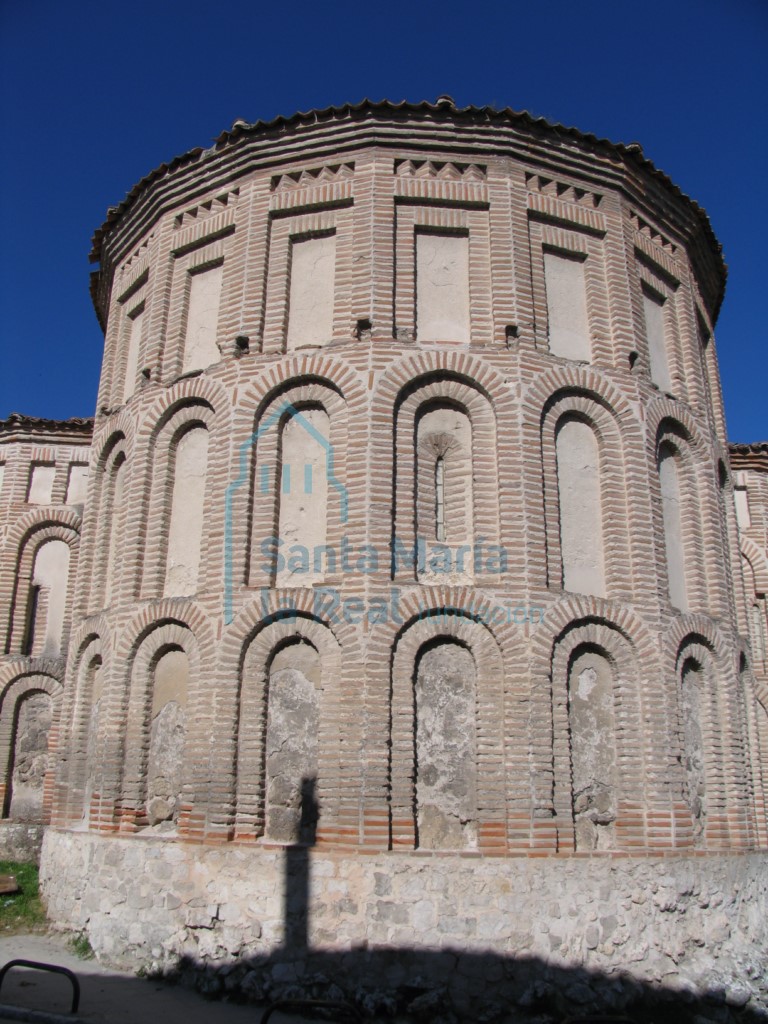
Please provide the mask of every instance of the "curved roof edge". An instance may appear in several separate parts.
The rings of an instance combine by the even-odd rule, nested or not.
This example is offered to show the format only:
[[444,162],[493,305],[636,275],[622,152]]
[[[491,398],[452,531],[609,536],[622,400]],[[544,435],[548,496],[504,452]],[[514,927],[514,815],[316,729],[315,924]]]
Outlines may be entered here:
[[0,435],[18,432],[45,433],[62,433],[83,435],[89,438],[92,434],[94,422],[93,418],[81,418],[75,417],[62,420],[31,416],[16,412],[12,412],[6,419],[0,419]]
[[645,157],[640,143],[616,143],[587,132],[507,107],[499,110],[490,106],[457,108],[450,97],[442,96],[434,103],[425,100],[419,103],[362,100],[358,103],[296,113],[288,117],[280,115],[268,121],[247,122],[239,119],[217,137],[211,150],[197,147],[160,165],[136,183],[120,203],[108,209],[105,221],[95,232],[92,239],[91,262],[98,262],[101,257],[102,242],[118,219],[151,184],[179,168],[200,159],[206,153],[222,149],[248,134],[255,134],[323,122],[368,112],[387,115],[401,113],[450,115],[456,122],[504,121],[525,128],[534,128],[592,146],[614,154],[647,172],[678,199],[687,204],[698,219],[709,243],[721,262],[723,279],[720,300],[724,291],[727,268],[722,255],[722,247],[714,233],[707,212],[649,160]]
[[768,440],[749,443],[730,443],[728,447],[731,465],[733,470],[750,470],[764,473],[768,473]]

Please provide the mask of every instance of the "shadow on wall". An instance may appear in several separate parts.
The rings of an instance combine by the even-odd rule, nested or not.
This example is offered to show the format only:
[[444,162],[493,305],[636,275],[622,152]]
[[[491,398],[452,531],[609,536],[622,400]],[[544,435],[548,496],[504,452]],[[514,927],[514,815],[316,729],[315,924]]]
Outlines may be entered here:
[[653,985],[622,974],[606,974],[580,967],[562,967],[533,956],[509,956],[451,948],[428,950],[400,947],[369,949],[362,945],[343,951],[314,951],[309,944],[311,853],[318,816],[314,779],[302,780],[301,844],[285,848],[284,944],[269,954],[214,964],[182,958],[175,969],[163,977],[195,988],[209,998],[226,998],[235,1001],[271,1002],[280,999],[344,999],[354,1003],[367,1018],[448,1024],[460,1021],[544,1024],[591,1013],[627,1017],[638,1024],[704,1024],[708,1022],[751,1024],[768,1020],[768,1013],[747,1006],[751,994],[747,986],[735,981],[728,991],[714,987],[702,994],[678,979],[677,988]]

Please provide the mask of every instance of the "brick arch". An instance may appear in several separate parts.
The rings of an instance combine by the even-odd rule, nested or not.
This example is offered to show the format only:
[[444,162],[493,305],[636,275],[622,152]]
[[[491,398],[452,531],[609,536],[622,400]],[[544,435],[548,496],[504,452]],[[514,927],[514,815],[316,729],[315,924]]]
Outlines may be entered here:
[[192,599],[178,598],[166,598],[145,605],[120,627],[118,640],[114,645],[114,658],[118,665],[126,665],[134,659],[138,648],[149,634],[161,623],[177,621],[195,635],[202,651],[209,652],[207,657],[212,657],[215,640],[214,628],[210,618],[200,605]]
[[653,715],[656,729],[666,730],[666,720],[660,713],[657,693],[648,693],[641,684],[640,662],[633,639],[624,629],[609,621],[583,619],[570,622],[559,634],[553,644],[551,662],[553,761],[553,808],[557,820],[569,823],[564,826],[558,825],[558,849],[575,849],[569,704],[570,666],[580,650],[595,650],[611,664],[617,780],[616,818],[614,839],[617,849],[638,839],[638,830],[647,844],[648,840],[647,815],[649,806],[658,806],[660,793],[650,793],[649,765],[663,763],[663,743],[653,744],[646,722]]
[[754,574],[756,587],[758,592],[768,595],[768,555],[752,540],[741,532],[739,536],[741,553],[748,561]]
[[552,654],[560,637],[566,633],[573,623],[585,620],[603,623],[625,638],[637,652],[637,656],[647,665],[649,659],[658,660],[659,654],[656,640],[645,622],[631,607],[619,602],[583,595],[564,595],[546,610],[546,615],[531,640],[531,656],[535,672],[540,675],[549,671]]
[[418,656],[424,647],[432,641],[443,639],[460,643],[471,653],[476,668],[476,730],[482,741],[477,754],[478,846],[480,850],[499,850],[505,847],[506,817],[506,792],[504,717],[504,674],[501,648],[488,628],[457,608],[434,607],[406,622],[395,638],[391,655],[391,692],[388,787],[389,791],[390,843],[391,848],[414,847],[416,842],[415,799],[416,771],[414,744],[416,721],[414,674]]
[[465,351],[430,350],[416,353],[410,353],[388,367],[382,374],[373,392],[372,405],[374,412],[392,410],[398,398],[414,386],[420,386],[419,382],[431,378],[452,379],[476,387],[496,408],[511,399],[502,374],[493,365],[478,357]]
[[326,544],[338,551],[342,536],[357,528],[364,529],[365,507],[350,508],[347,485],[350,439],[349,411],[343,393],[331,382],[323,378],[287,379],[282,386],[269,392],[259,405],[249,430],[249,440],[240,445],[240,478],[244,483],[233,494],[231,526],[231,548],[234,559],[240,551],[245,553],[244,562],[231,568],[233,583],[246,579],[250,586],[268,587],[274,585],[271,573],[262,568],[264,557],[259,542],[276,534],[281,500],[279,481],[273,480],[266,498],[259,498],[259,465],[277,466],[282,430],[288,411],[281,415],[283,406],[290,406],[299,412],[310,407],[321,407],[328,416],[330,431],[327,468],[329,472]]
[[702,643],[712,652],[724,652],[727,648],[726,640],[718,624],[707,616],[701,614],[677,615],[667,624],[662,637],[662,655],[667,665],[673,666],[676,671],[681,650],[691,637],[701,638],[698,642]]
[[[659,440],[659,432],[662,425],[665,421],[676,424],[682,432],[685,439],[691,446],[700,458],[710,458],[712,454],[711,445],[706,439],[699,425],[690,411],[685,405],[670,398],[660,397],[651,401],[646,410],[646,418],[645,425],[647,444],[655,450]],[[722,454],[718,448],[718,453]]]
[[[165,575],[171,512],[171,499],[176,446],[186,433],[198,427],[204,428],[209,433],[208,466],[206,476],[206,488],[209,495],[218,465],[226,459],[226,452],[217,452],[216,439],[222,437],[222,428],[226,425],[224,415],[217,412],[207,399],[197,394],[178,396],[175,401],[158,402],[150,415],[146,417],[137,439],[135,463],[143,468],[141,478],[135,481],[131,489],[131,505],[140,514],[134,557],[136,566],[131,597],[143,597],[151,600],[161,597]],[[206,565],[207,537],[203,535],[200,563]],[[207,507],[215,506],[215,500],[206,500]]]
[[208,376],[198,376],[180,380],[166,390],[141,414],[136,427],[136,447],[148,447],[178,411],[188,407],[208,407],[214,415],[210,429],[223,430],[227,429],[232,404],[230,395],[222,384]]
[[[93,582],[84,594],[76,596],[77,609],[95,614],[102,609],[107,598],[108,578],[115,567],[109,565],[111,553],[115,550],[112,545],[124,531],[127,514],[127,508],[115,510],[114,505],[118,471],[124,465],[126,474],[130,473],[134,431],[131,424],[130,436],[120,429],[111,430],[103,444],[95,448],[94,473],[95,483],[91,491],[93,504],[88,506],[92,525],[92,541],[86,548],[84,553],[87,560],[83,568],[84,574]],[[120,419],[128,419],[127,414],[123,413]],[[124,483],[124,492],[130,490]]]
[[[700,664],[703,675],[703,691],[700,697],[701,727],[707,789],[707,818],[702,840],[707,849],[740,848],[750,845],[749,792],[742,756],[746,727],[746,711],[743,692],[739,684],[737,664],[729,645],[725,644],[717,626],[702,616],[689,616],[674,624],[667,637],[666,652],[673,657],[674,674],[678,703],[678,730],[672,745],[682,760],[684,753],[682,705],[682,669],[688,659],[693,658]],[[689,843],[693,845],[693,834],[691,830]]]
[[30,536],[36,531],[49,526],[56,526],[68,529],[75,533],[79,533],[81,522],[77,513],[65,508],[42,508],[28,511],[21,515],[10,527],[5,539],[5,545],[7,549],[16,549]]
[[72,606],[71,585],[77,577],[77,566],[80,543],[80,520],[76,514],[67,510],[54,509],[24,514],[10,529],[6,542],[7,550],[16,552],[15,558],[7,560],[5,571],[0,576],[0,605],[9,609],[6,626],[5,649],[6,654],[21,654],[36,555],[42,545],[51,540],[61,540],[71,549],[67,581],[68,592],[62,629],[61,646],[62,657],[66,650],[71,626]]
[[[488,544],[500,544],[497,444],[498,430],[495,412],[490,398],[481,386],[442,371],[434,371],[414,379],[401,389],[394,401],[392,431],[392,473],[393,515],[390,544],[394,550],[395,541],[411,549],[417,541],[413,528],[417,497],[417,462],[419,454],[413,443],[419,415],[428,407],[442,403],[453,404],[467,415],[471,429],[472,519],[470,530],[471,543],[482,536]],[[393,567],[394,579],[416,579],[416,565]],[[463,575],[476,575],[472,569]]]
[[275,591],[253,599],[242,608],[222,636],[220,660],[226,671],[241,671],[244,653],[249,644],[260,631],[272,622],[289,620],[294,614],[304,620],[316,621],[331,633],[337,643],[343,646],[354,637],[354,629],[342,622],[333,623],[316,616],[313,592],[302,588],[290,590],[291,610],[286,610],[281,603],[282,595]]
[[[561,802],[556,808],[555,800],[556,780],[553,767],[553,759],[556,741],[554,724],[556,714],[553,669],[556,651],[573,629],[590,631],[605,644],[606,629],[630,650],[636,663],[643,666],[648,679],[659,679],[659,655],[657,643],[644,621],[633,609],[621,603],[584,595],[565,595],[547,609],[546,615],[533,634],[530,649],[531,676],[528,727],[531,737],[542,734],[551,737],[551,745],[531,747],[530,766],[531,785],[534,815],[547,817],[557,815],[567,822],[564,841],[571,841],[571,821],[569,804]],[[656,692],[648,696],[646,703],[653,707],[661,722],[668,721],[670,701],[659,684]],[[661,727],[651,739],[649,756],[655,763],[664,764],[664,731]],[[561,749],[559,763],[558,796],[569,792],[562,775],[563,753]]]
[[235,412],[234,430],[238,440],[246,440],[252,431],[254,420],[261,414],[264,407],[280,395],[283,390],[308,382],[315,382],[338,392],[350,407],[363,410],[367,402],[367,392],[358,372],[348,364],[334,356],[323,352],[307,352],[291,356],[284,355],[263,368],[255,379],[248,382],[240,394]]
[[52,700],[52,722],[48,737],[48,747],[49,759],[43,787],[43,822],[49,822],[52,802],[54,774],[53,769],[59,734],[59,715],[60,701],[63,688],[61,680],[49,671],[52,667],[47,659],[25,659],[3,664],[0,679],[0,815],[6,817],[14,759],[14,747],[18,713],[22,701],[36,693],[46,693]]
[[569,364],[547,368],[534,377],[522,400],[523,422],[538,425],[548,404],[555,395],[574,393],[584,395],[608,409],[619,419],[625,430],[632,428],[639,431],[640,425],[633,407],[626,395],[617,388],[607,377],[594,367]]
[[682,416],[661,415],[653,427],[650,417],[648,425],[648,461],[653,470],[650,477],[654,532],[655,537],[661,539],[656,555],[661,580],[669,580],[667,562],[663,546],[665,534],[659,473],[659,455],[662,445],[668,444],[676,451],[677,469],[682,501],[681,516],[685,573],[686,595],[690,611],[721,616],[729,614],[730,586],[726,570],[715,555],[724,546],[720,509],[719,487],[710,448],[705,444],[686,410],[680,410],[671,400],[659,400],[655,405],[656,412],[669,411],[682,412]]
[[[543,486],[543,515],[546,528],[546,584],[551,587],[562,590],[563,582],[560,512],[560,491],[557,468],[557,433],[566,418],[575,418],[587,424],[595,435],[599,457],[600,500],[602,511],[602,526],[604,575],[607,596],[632,600],[632,582],[635,577],[633,567],[642,562],[642,551],[638,542],[640,513],[632,499],[633,494],[639,493],[638,466],[634,464],[630,452],[641,452],[641,435],[638,424],[632,419],[628,428],[636,437],[628,437],[624,424],[614,408],[606,403],[602,396],[594,393],[571,389],[554,392],[546,401],[540,412],[541,422],[539,445]],[[627,574],[626,552],[630,552],[631,566]]]
[[[481,358],[467,352],[435,351],[420,353],[409,353],[383,371],[373,390],[365,418],[366,430],[370,432],[368,443],[368,459],[373,458],[376,471],[368,475],[366,482],[369,506],[377,511],[371,522],[369,540],[382,555],[391,549],[393,528],[392,519],[388,511],[392,507],[395,476],[395,446],[393,433],[397,412],[405,408],[413,392],[426,388],[433,389],[438,381],[447,391],[446,398],[452,398],[450,391],[464,387],[464,403],[468,394],[477,395],[472,404],[479,408],[482,401],[491,412],[488,423],[493,424],[498,440],[492,451],[482,452],[481,463],[491,470],[483,473],[486,485],[493,487],[493,499],[484,513],[496,521],[493,543],[515,534],[517,503],[510,495],[517,495],[518,479],[515,439],[519,429],[515,399],[498,370]],[[384,586],[392,578],[389,558],[381,557],[375,581]]]
[[339,779],[341,752],[344,739],[340,713],[342,665],[342,648],[329,628],[311,615],[301,613],[259,622],[247,635],[242,645],[235,707],[236,767],[232,806],[234,837],[242,841],[253,841],[264,834],[265,822],[266,775],[264,764],[269,693],[269,666],[276,651],[288,643],[306,642],[318,652],[322,674],[319,689],[318,779],[317,797],[321,813],[318,841],[330,841],[339,827]]
[[92,464],[96,467],[109,453],[110,446],[114,439],[124,438],[127,444],[133,446],[136,430],[135,420],[131,412],[126,407],[99,423],[94,433],[91,446],[92,457]]
[[12,685],[21,678],[32,675],[48,678],[54,681],[59,687],[63,687],[63,681],[61,677],[61,662],[48,658],[15,657],[4,661],[0,664],[0,709]]
[[[562,585],[562,570],[556,464],[552,415],[559,405],[564,413],[570,409],[591,422],[598,431],[602,477],[620,481],[616,499],[623,505],[618,515],[604,514],[604,545],[611,555],[607,560],[606,582],[610,596],[630,601],[634,599],[631,573],[621,574],[613,568],[619,561],[619,549],[623,546],[635,566],[648,557],[643,548],[644,524],[649,513],[647,491],[647,469],[644,452],[644,435],[634,407],[627,398],[603,373],[592,367],[569,364],[550,367],[536,376],[521,401],[521,449],[530,454],[518,466],[528,507],[527,548],[525,568],[534,589]],[[603,507],[614,503],[610,491],[606,491]],[[606,435],[613,439],[611,443],[599,442]]]
[[[67,686],[62,708],[63,733],[65,740],[56,775],[57,807],[61,824],[80,821],[84,814],[90,816],[90,808],[85,805],[85,794],[88,771],[88,745],[94,699],[93,682],[86,671],[96,657],[100,658],[105,681],[112,662],[111,636],[105,615],[100,615],[82,624],[71,639],[67,670]],[[103,761],[101,753],[97,748],[94,759],[97,764]],[[93,808],[93,816],[97,821],[97,808]],[[106,695],[106,685],[101,695]]]
[[[183,767],[185,798],[179,819],[178,831],[184,833],[190,810],[189,801],[190,782],[193,770],[205,772],[206,764],[191,765],[191,753],[196,747],[196,734],[202,728],[199,719],[210,699],[210,690],[202,676],[203,660],[198,638],[180,613],[182,609],[176,608],[168,615],[160,614],[135,635],[128,649],[131,656],[122,661],[119,651],[125,648],[126,632],[117,653],[118,664],[125,664],[122,674],[116,670],[110,683],[103,733],[106,743],[115,748],[118,770],[113,781],[101,777],[99,788],[99,818],[104,822],[106,810],[100,803],[111,795],[115,805],[115,815],[121,831],[133,832],[147,824],[145,807],[152,691],[151,678],[155,661],[168,649],[182,649],[189,659],[189,690],[187,702],[188,720]],[[118,791],[112,797],[109,780]]]

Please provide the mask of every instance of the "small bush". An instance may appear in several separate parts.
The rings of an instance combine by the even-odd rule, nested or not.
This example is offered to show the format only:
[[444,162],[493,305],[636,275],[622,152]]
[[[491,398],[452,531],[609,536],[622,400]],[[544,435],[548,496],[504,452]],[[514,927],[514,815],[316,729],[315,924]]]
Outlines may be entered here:
[[0,874],[14,875],[21,890],[17,893],[0,895],[0,934],[16,933],[28,931],[41,932],[47,930],[47,919],[39,895],[38,868],[34,863],[24,863],[0,860]]

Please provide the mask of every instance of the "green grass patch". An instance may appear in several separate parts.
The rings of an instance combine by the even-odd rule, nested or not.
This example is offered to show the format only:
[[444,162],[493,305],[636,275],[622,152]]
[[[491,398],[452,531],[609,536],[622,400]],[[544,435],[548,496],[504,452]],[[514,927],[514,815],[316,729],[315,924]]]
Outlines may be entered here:
[[14,875],[21,890],[15,894],[0,894],[0,934],[27,932],[44,932],[47,928],[47,919],[39,895],[38,868],[34,863],[24,863],[0,860],[0,874]]
[[90,944],[87,934],[83,932],[71,938],[68,944],[73,953],[79,958],[83,960],[89,960],[95,958],[95,953]]

